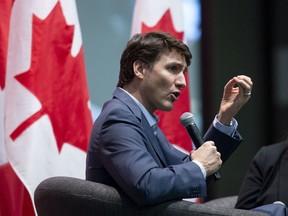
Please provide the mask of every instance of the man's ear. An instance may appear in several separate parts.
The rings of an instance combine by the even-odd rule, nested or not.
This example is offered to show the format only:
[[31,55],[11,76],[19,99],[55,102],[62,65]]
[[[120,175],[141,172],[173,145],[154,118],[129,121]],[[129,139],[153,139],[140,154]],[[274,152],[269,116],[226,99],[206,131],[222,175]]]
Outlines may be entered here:
[[144,63],[140,60],[136,60],[133,64],[133,68],[135,76],[136,77],[140,78],[138,79],[143,79],[144,75],[144,68],[145,70]]

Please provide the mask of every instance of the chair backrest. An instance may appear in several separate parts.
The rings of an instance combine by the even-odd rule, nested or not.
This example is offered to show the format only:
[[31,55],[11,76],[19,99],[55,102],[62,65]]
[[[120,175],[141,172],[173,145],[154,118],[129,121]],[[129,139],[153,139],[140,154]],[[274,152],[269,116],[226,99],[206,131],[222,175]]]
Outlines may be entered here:
[[250,211],[199,204],[192,203],[187,201],[180,200],[167,202],[152,206],[139,207],[130,199],[120,191],[112,187],[102,184],[70,177],[51,177],[40,183],[37,187],[34,194],[34,200],[37,212],[39,216],[67,216],[79,216],[83,215],[87,216],[106,215],[128,216],[132,215],[143,216],[159,215],[176,216],[197,216],[230,215],[264,216],[266,214]]

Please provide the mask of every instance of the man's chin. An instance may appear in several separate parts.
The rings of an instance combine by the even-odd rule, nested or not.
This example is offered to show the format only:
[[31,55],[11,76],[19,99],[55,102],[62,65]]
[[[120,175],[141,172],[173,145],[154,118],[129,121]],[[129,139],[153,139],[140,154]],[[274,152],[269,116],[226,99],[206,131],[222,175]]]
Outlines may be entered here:
[[174,104],[171,104],[173,105],[163,107],[163,109],[161,109],[162,111],[169,112],[173,110],[174,106]]

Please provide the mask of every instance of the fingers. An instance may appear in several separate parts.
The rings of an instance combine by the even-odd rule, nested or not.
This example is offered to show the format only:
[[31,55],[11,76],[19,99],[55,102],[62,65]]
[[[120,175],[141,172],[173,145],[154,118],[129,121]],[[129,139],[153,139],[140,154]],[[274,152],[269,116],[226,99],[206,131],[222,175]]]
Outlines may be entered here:
[[221,166],[222,165],[221,154],[218,152],[214,142],[212,141],[206,141],[203,145],[196,150],[190,153],[192,160],[195,160],[201,163],[206,171],[207,175],[208,176],[216,172]]
[[210,148],[211,148],[212,153],[216,154],[221,161],[221,156],[220,152],[217,151],[217,148],[214,142],[212,141],[207,141],[202,145],[206,145]]
[[253,86],[253,83],[250,77],[243,75],[237,75],[239,76],[235,77],[235,81],[237,82],[239,89],[239,91],[241,94],[242,92],[245,97],[250,97],[251,95],[252,90]]
[[244,81],[250,84],[253,85],[252,79],[249,77],[245,75],[239,75],[235,78],[237,78],[241,80],[246,80]]
[[212,141],[206,141],[205,144],[208,145],[215,146],[215,143]]
[[225,93],[227,94],[228,92],[228,96],[231,94],[233,94],[241,96],[247,99],[249,99],[250,98],[253,86],[253,82],[252,82],[251,78],[245,75],[239,75],[235,77],[234,77],[228,81],[228,82],[225,86],[224,91],[224,95]]

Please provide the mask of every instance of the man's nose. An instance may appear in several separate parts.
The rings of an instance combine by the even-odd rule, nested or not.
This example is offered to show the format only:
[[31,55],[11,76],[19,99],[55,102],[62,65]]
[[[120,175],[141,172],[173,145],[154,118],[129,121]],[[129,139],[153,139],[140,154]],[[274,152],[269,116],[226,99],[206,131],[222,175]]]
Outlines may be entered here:
[[178,86],[180,88],[185,88],[186,86],[186,79],[184,73],[179,73],[176,79],[176,86]]

